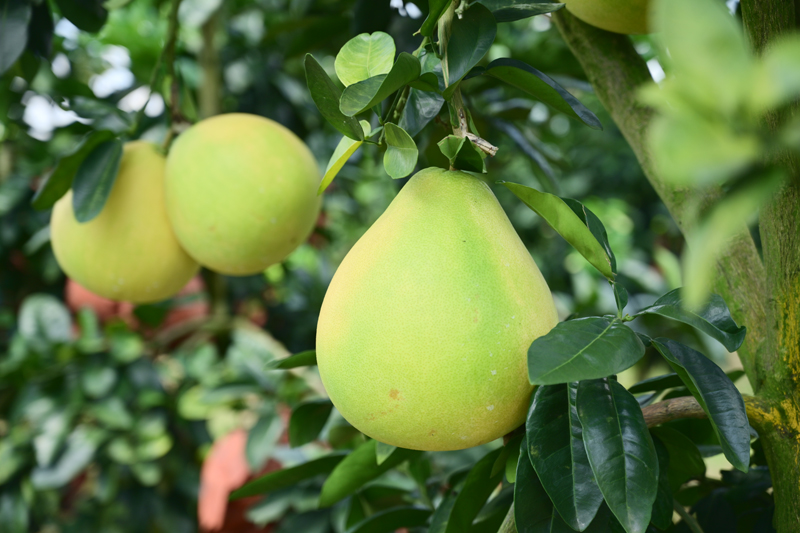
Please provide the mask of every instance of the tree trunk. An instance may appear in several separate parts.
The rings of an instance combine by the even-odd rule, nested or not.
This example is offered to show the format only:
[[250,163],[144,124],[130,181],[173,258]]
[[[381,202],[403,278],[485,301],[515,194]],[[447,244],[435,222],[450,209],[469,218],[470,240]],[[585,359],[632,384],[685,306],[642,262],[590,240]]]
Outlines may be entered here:
[[[800,230],[800,175],[796,161],[787,153],[780,160],[793,173],[792,180],[762,210],[759,222],[763,255],[763,262],[749,232],[743,232],[732,239],[717,264],[716,291],[724,297],[738,323],[746,325],[748,329],[746,341],[739,352],[745,370],[763,409],[752,423],[762,438],[773,480],[776,509],[774,524],[779,533],[800,532],[800,388]],[[663,180],[653,163],[645,141],[653,111],[638,104],[637,89],[651,79],[646,64],[635,51],[628,37],[603,31],[584,23],[562,10],[554,15],[553,19],[569,47],[582,65],[599,98],[633,149],[648,179],[684,233],[691,230],[693,222],[688,200],[702,194],[701,201],[707,205],[719,197],[720,190],[699,190],[676,186]],[[742,10],[746,28],[757,51],[764,50],[777,35],[796,27],[794,0],[743,0]],[[775,129],[786,117],[767,116],[767,125]]]

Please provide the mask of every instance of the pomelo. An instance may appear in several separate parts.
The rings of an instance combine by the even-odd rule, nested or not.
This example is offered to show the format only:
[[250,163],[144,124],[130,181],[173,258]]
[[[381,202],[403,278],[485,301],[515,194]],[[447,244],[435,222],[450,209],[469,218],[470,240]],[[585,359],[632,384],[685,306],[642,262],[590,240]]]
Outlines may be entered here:
[[168,154],[166,186],[167,210],[178,239],[189,254],[201,264],[220,273],[232,275],[255,274],[282,260],[307,238],[314,226],[321,204],[317,189],[321,177],[314,157],[302,141],[289,130],[274,121],[251,114],[232,113],[213,117],[199,122],[178,137]]
[[136,141],[125,144],[118,174],[106,203],[100,213],[88,223],[78,223],[73,212],[73,195],[71,190],[55,204],[51,218],[51,241],[55,255],[63,271],[79,284],[97,295],[114,300],[138,303],[157,302],[176,294],[197,272],[199,265],[181,247],[172,230],[167,215],[164,198],[164,179],[165,159],[156,146],[146,142]]
[[333,277],[321,308],[317,336],[317,360],[322,381],[334,405],[348,421],[365,434],[387,444],[418,450],[452,450],[480,445],[502,436],[524,422],[532,389],[527,376],[527,350],[534,339],[548,332],[558,321],[553,299],[545,280],[488,186],[481,180],[464,172],[426,169],[413,176],[384,213],[349,252]]

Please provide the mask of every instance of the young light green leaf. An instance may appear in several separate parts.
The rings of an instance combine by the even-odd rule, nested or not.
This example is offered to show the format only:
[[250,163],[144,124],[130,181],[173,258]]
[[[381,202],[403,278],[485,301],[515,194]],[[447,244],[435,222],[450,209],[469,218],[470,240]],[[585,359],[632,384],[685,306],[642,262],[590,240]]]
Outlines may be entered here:
[[350,453],[345,460],[335,468],[323,485],[319,502],[320,507],[328,507],[353,493],[366,483],[407,460],[411,460],[422,453],[418,451],[398,448],[379,466],[376,460],[376,441],[369,440]]
[[499,23],[516,21],[542,14],[550,13],[563,8],[565,4],[553,3],[531,3],[526,0],[478,0],[484,5],[493,13],[495,20]]
[[609,507],[627,533],[644,533],[649,523],[658,488],[658,457],[638,402],[623,386],[613,379],[604,378],[580,383],[577,394],[577,410],[583,429],[583,441],[597,483]]
[[331,472],[348,454],[347,452],[334,452],[330,454],[290,468],[285,468],[265,475],[250,482],[232,493],[229,498],[233,500],[272,492],[295,484],[306,479]]
[[534,340],[528,351],[528,365],[529,379],[532,384],[547,385],[605,377],[625,370],[637,362],[644,354],[645,348],[638,336],[627,326],[616,318],[608,317],[589,317],[560,323],[547,334]]
[[460,81],[482,59],[493,43],[497,32],[497,27],[493,16],[489,10],[481,4],[472,4],[462,17],[454,19],[451,36],[447,46],[446,54],[448,65],[448,72],[447,87],[444,92],[445,99],[449,99]]
[[387,149],[384,155],[384,166],[386,171],[392,178],[397,179],[405,177],[412,173],[416,165],[418,157],[418,150],[416,144],[410,135],[401,128],[391,123],[385,123],[385,137],[387,145]]
[[565,114],[582,122],[591,128],[601,130],[602,126],[596,115],[587,108],[564,88],[548,76],[534,68],[520,61],[508,58],[502,58],[492,61],[487,67],[484,74],[494,77],[527,93],[544,103]]
[[288,430],[290,445],[293,447],[298,447],[315,440],[325,425],[334,405],[328,400],[315,400],[300,405],[293,410],[290,421]]
[[704,306],[696,310],[686,308],[681,297],[681,289],[675,289],[662,296],[652,305],[640,311],[636,316],[644,314],[658,314],[687,324],[707,334],[721,343],[730,352],[736,351],[744,341],[746,333],[746,328],[737,326],[732,317],[730,311],[722,297],[713,293]]
[[346,87],[359,82],[381,74],[388,74],[392,68],[396,49],[393,37],[383,32],[378,31],[371,34],[363,33],[349,40],[340,50],[336,57],[334,66],[338,78]]
[[596,483],[584,447],[581,424],[578,418],[576,400],[578,383],[543,386],[537,389],[527,418],[526,427],[529,458],[540,481],[561,517],[574,530],[583,531],[592,521],[604,499]]
[[451,166],[455,166],[455,160],[458,153],[466,141],[466,138],[450,134],[437,143],[442,154],[449,159]]
[[32,12],[31,3],[25,0],[5,0],[0,6],[0,75],[4,74],[16,61],[25,50],[28,34],[28,25]]
[[267,369],[278,369],[283,370],[306,366],[316,366],[316,350],[307,350],[279,360],[274,360],[267,364]]
[[380,74],[348,86],[341,95],[339,103],[339,110],[345,115],[351,117],[366,111],[382,101],[396,91],[420,77],[421,69],[419,60],[410,54],[403,52],[398,57],[388,74]]
[[[340,141],[330,159],[324,175],[318,189],[318,194],[322,194],[342,168],[347,161],[363,143],[362,141],[353,140],[345,135]],[[363,130],[365,138],[369,137],[370,131],[370,124],[364,120],[359,121]]]
[[116,180],[123,152],[123,144],[121,140],[115,139],[98,144],[86,157],[80,165],[75,175],[72,187],[73,193],[73,208],[77,222],[86,223],[99,215],[105,204]]
[[719,440],[726,457],[734,467],[744,472],[748,471],[750,455],[750,438],[749,425],[743,399],[733,383],[718,366],[701,353],[677,342],[664,338],[654,339],[653,344],[681,378],[706,413]]
[[431,37],[440,17],[443,15],[452,2],[452,0],[429,0],[429,13],[426,19],[423,23],[420,29],[420,33],[425,37]]
[[392,445],[386,444],[380,441],[376,441],[376,461],[379,466],[398,448]]
[[339,131],[346,136],[357,141],[364,141],[364,132],[358,121],[351,116],[344,115],[340,110],[339,106],[342,94],[339,89],[330,78],[323,68],[311,54],[306,54],[304,65],[308,88],[315,105],[326,120]]
[[554,195],[541,192],[529,187],[515,183],[501,182],[528,206],[543,218],[557,232],[568,242],[608,279],[613,279],[614,275],[611,260],[604,247],[588,227],[564,200]]
[[431,510],[427,508],[419,506],[400,506],[377,512],[362,520],[353,526],[347,529],[345,533],[371,533],[395,531],[399,529],[408,528],[417,528],[425,525],[431,514]]

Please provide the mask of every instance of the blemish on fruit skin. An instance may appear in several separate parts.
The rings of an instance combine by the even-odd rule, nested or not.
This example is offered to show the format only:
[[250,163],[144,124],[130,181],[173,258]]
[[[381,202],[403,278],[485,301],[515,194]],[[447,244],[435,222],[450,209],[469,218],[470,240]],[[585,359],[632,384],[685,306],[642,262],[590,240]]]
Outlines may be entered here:
[[491,374],[494,375],[496,375],[496,370],[491,370]]
[[494,405],[490,405],[486,407],[488,411],[492,411],[494,409]]
[[401,399],[399,397],[400,391],[394,388],[389,391],[389,397],[395,400]]
[[436,436],[437,433],[436,430],[432,430],[429,432],[429,436],[433,437]]

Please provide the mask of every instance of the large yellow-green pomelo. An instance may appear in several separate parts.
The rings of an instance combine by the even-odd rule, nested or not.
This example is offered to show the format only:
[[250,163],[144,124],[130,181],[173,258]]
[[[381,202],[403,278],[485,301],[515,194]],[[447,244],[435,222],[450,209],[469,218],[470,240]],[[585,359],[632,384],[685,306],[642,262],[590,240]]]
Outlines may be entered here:
[[83,225],[76,220],[73,209],[73,195],[71,190],[55,204],[51,219],[51,239],[54,252],[61,267],[68,276],[94,293],[110,299],[142,303],[159,301],[175,295],[196,273],[200,266],[181,247],[172,230],[167,215],[164,198],[164,181],[165,159],[154,145],[140,141],[125,143],[118,174],[107,201],[99,215]]
[[546,282],[488,186],[476,177],[461,172],[427,168],[412,177],[385,212],[347,254],[331,282],[320,312],[317,336],[317,360],[322,381],[332,401],[344,417],[359,430],[380,441],[405,448],[425,450],[451,450],[475,446],[501,437],[524,421],[532,388],[527,378],[527,350],[534,339],[548,332],[558,322],[553,300]]
[[321,203],[317,190],[321,177],[314,157],[302,141],[288,129],[273,121],[256,115],[233,113],[213,117],[199,122],[180,135],[170,150],[167,160],[166,198],[169,216],[179,240],[188,253],[204,266],[221,273],[232,275],[247,275],[257,273],[282,260],[309,236],[318,216]]
[[649,0],[564,0],[566,9],[578,18],[592,25],[608,31],[624,34],[644,34],[649,33],[648,18]]

